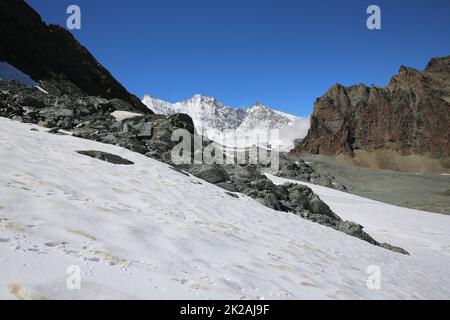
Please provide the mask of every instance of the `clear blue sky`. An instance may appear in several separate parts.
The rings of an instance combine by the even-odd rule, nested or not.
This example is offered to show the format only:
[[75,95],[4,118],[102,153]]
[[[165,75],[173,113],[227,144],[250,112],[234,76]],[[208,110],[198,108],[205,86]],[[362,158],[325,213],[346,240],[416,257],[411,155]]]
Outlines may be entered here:
[[[173,102],[186,99],[196,93],[213,96],[229,106],[242,107],[258,101],[280,110],[299,115],[307,115],[311,112],[314,101],[336,82],[348,85],[361,83],[385,86],[402,64],[423,69],[430,57],[450,55],[450,0],[378,0],[372,1],[358,0],[169,0],[27,0],[41,15],[45,21],[65,25],[68,4],[78,4],[82,11],[82,30],[72,33],[131,92],[141,97],[146,93]],[[382,10],[382,31],[371,31],[366,28],[366,9],[371,4],[378,4]]]

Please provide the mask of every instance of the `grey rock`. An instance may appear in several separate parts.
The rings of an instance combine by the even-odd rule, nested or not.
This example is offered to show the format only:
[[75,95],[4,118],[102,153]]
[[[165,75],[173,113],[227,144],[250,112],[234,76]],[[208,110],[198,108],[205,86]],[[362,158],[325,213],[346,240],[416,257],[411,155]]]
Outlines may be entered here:
[[194,166],[187,170],[190,172],[190,173],[197,177],[210,183],[215,184],[226,182],[229,178],[227,172],[223,169],[216,165],[197,165],[199,166]]
[[141,138],[151,138],[152,136],[152,132],[153,128],[151,123],[140,121],[140,119],[138,118],[135,118],[131,119],[125,120],[121,122],[122,128],[122,133],[127,134],[125,133],[129,133],[133,136]]
[[226,192],[224,193],[234,198],[239,199],[239,196],[236,194],[230,192]]
[[309,165],[302,160],[290,155],[281,152],[280,157],[280,167],[276,175],[283,178],[292,179],[312,183],[318,185],[343,191],[347,190],[346,186],[341,183],[333,176],[327,173],[319,172]]
[[97,159],[108,162],[113,164],[122,165],[131,165],[135,164],[133,162],[116,155],[109,153],[103,152],[101,151],[91,150],[89,151],[77,151],[77,153],[91,157]]
[[215,185],[230,192],[238,192],[238,191],[234,184],[233,184],[229,182],[218,182],[220,183],[216,183]]
[[41,108],[45,106],[45,104],[43,100],[35,96],[23,95],[17,95],[15,101],[18,104],[22,106],[27,106],[35,108]]

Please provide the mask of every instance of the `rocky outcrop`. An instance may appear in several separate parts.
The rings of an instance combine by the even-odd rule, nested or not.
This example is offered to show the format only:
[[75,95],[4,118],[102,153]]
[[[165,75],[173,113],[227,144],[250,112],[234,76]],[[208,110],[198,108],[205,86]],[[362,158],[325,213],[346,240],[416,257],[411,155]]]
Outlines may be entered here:
[[86,48],[79,44],[72,34],[59,26],[45,24],[37,13],[22,0],[0,1],[0,61],[5,61],[28,75],[48,91],[55,94],[87,95],[112,99],[121,99],[132,105],[134,110],[146,113],[151,113],[138,98],[128,92],[89,52]]
[[127,102],[116,99],[109,100],[104,98],[85,96],[58,95],[46,94],[38,90],[15,81],[0,81],[0,116],[6,117],[20,121],[39,124],[44,127],[69,130],[89,122],[94,127],[99,124],[112,123],[114,120],[110,113],[118,110],[130,112],[134,110],[134,106]]
[[280,154],[279,169],[275,176],[284,178],[297,180],[314,184],[338,190],[343,191],[347,191],[347,187],[341,183],[332,175],[324,172],[320,172],[302,160],[287,154]]
[[404,249],[392,246],[385,243],[379,243],[363,230],[364,228],[360,225],[350,221],[344,221],[331,210],[328,205],[324,202],[308,187],[298,184],[289,183],[281,185],[276,185],[264,175],[261,173],[261,169],[256,166],[248,165],[244,166],[238,165],[227,165],[223,166],[211,165],[202,165],[200,171],[197,166],[184,166],[185,170],[207,181],[223,187],[228,190],[244,194],[254,199],[263,205],[278,211],[288,212],[299,216],[303,218],[334,229],[375,245],[385,248],[392,251],[404,254],[409,254]]
[[311,120],[311,128],[307,136],[291,153],[296,154],[307,153],[329,155],[347,154],[352,155],[355,150],[373,151],[378,150],[392,150],[402,155],[421,154],[428,154],[435,157],[444,157],[450,155],[450,57],[431,59],[424,72],[402,66],[397,75],[392,78],[388,86],[384,88],[366,86],[361,84],[356,86],[346,87],[336,83],[325,95],[317,100]]
[[95,150],[90,150],[86,151],[77,151],[77,153],[96,159],[114,164],[119,165],[131,165],[135,164],[133,162],[114,154],[109,153]]

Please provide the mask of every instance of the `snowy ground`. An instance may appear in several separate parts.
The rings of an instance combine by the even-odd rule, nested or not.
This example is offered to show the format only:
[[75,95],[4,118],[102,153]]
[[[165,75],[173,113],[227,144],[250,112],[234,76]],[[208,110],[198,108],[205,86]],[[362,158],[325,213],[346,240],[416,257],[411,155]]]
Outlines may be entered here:
[[[39,299],[105,298],[196,299],[295,299],[304,298],[343,299],[397,299],[450,298],[450,218],[391,206],[319,187],[313,187],[340,216],[365,224],[369,232],[379,240],[402,246],[413,255],[406,256],[386,250],[292,215],[271,210],[240,194],[238,200],[221,189],[195,178],[179,174],[164,164],[121,148],[66,136],[46,134],[45,129],[0,118],[0,299],[30,298]],[[98,150],[116,154],[134,162],[133,166],[119,166],[77,154],[75,150]],[[366,285],[368,266],[377,265],[382,273],[381,290],[369,290]],[[81,288],[76,290],[67,289],[68,266],[81,267]],[[32,126],[41,131],[31,131]]]

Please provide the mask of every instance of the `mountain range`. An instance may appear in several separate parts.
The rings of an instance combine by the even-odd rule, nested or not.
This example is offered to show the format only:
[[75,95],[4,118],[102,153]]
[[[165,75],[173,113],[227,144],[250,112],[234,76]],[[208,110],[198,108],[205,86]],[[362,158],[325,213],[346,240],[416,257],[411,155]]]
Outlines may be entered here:
[[[218,142],[222,142],[224,138],[225,132],[234,134],[237,138],[235,142],[238,146],[244,144],[246,137],[252,139],[258,136],[260,140],[266,138],[266,133],[274,129],[279,129],[279,138],[271,143],[277,146],[284,150],[288,150],[294,146],[294,140],[305,136],[309,127],[309,119],[277,111],[266,106],[260,103],[256,103],[245,109],[235,108],[225,105],[213,97],[197,94],[192,97],[184,101],[172,103],[161,100],[148,95],[144,96],[142,101],[149,109],[158,114],[170,115],[177,113],[184,113],[191,117],[198,132],[211,139]],[[227,139],[227,143],[231,143]]]

